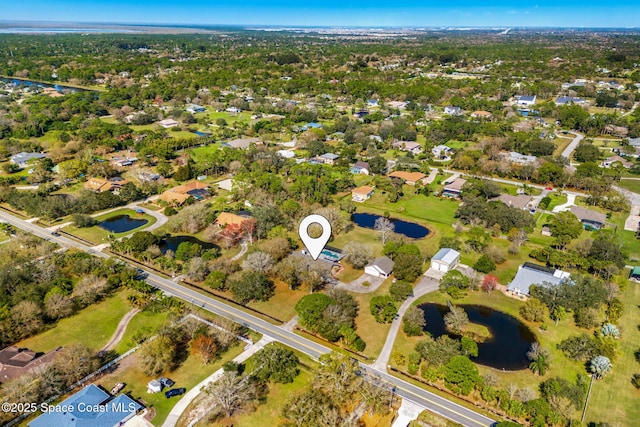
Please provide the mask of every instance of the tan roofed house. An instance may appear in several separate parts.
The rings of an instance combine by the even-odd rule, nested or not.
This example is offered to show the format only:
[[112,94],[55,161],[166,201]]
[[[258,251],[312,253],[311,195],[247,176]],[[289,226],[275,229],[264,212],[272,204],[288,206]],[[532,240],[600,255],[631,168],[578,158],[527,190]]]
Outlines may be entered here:
[[479,118],[488,119],[492,117],[492,115],[490,112],[481,110],[478,110],[471,113],[471,117],[475,118]]
[[369,199],[373,194],[374,192],[374,188],[370,186],[362,186],[352,190],[352,200],[356,202],[362,202]]
[[248,218],[235,214],[227,212],[221,212],[215,222],[218,226],[223,227],[229,225],[237,225],[241,226]]
[[423,180],[428,176],[420,172],[395,171],[388,175],[389,177],[402,179],[406,184],[410,185],[414,185],[418,182]]
[[168,203],[179,205],[183,204],[191,197],[201,201],[207,194],[208,184],[198,181],[192,181],[165,191],[160,197],[160,199]]
[[108,191],[111,187],[111,183],[107,179],[101,178],[91,178],[84,183],[84,188],[97,192],[101,192]]
[[108,179],[94,177],[87,180],[84,184],[84,188],[99,193],[109,191],[117,193],[121,190],[123,186],[130,182],[120,177],[115,177]]

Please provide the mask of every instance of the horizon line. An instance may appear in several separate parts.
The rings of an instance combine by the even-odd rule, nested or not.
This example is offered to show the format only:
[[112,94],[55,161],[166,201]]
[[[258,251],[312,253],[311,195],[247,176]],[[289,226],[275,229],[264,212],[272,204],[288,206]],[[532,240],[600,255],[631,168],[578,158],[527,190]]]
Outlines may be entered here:
[[582,30],[595,29],[640,30],[640,26],[539,26],[533,25],[529,26],[517,25],[458,25],[454,24],[442,25],[333,25],[326,24],[306,25],[274,24],[254,24],[233,23],[227,24],[213,23],[213,24],[201,23],[133,22],[93,21],[30,20],[14,20],[0,19],[0,24],[27,24],[84,25],[121,26],[159,26],[171,28],[172,27],[219,27],[226,28],[233,27],[256,28],[275,28],[290,29],[305,28],[309,29],[318,28],[341,29],[373,29],[377,28],[392,29],[411,29],[415,30],[424,29],[446,29],[450,28],[461,29],[492,29],[496,30],[503,29],[554,29],[573,30],[578,29]]

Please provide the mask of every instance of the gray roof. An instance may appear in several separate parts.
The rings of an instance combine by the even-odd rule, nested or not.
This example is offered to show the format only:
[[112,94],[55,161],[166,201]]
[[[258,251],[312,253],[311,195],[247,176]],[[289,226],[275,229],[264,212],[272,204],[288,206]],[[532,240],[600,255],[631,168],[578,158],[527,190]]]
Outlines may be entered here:
[[508,194],[501,194],[500,196],[493,199],[490,201],[499,201],[508,206],[513,207],[519,209],[525,209],[531,201],[533,197],[526,195],[519,195],[515,196]]
[[557,285],[569,277],[569,274],[561,270],[557,270],[528,262],[520,266],[516,275],[508,287],[508,290],[519,293],[523,295],[529,295],[529,290],[531,285]]
[[318,157],[322,157],[320,158],[331,160],[335,160],[339,158],[339,155],[332,153],[326,153]]
[[574,97],[568,97],[564,96],[566,97],[560,97],[556,98],[556,104],[581,103],[585,103],[585,99],[584,98]]
[[367,266],[376,266],[383,272],[387,275],[391,274],[393,271],[394,267],[394,263],[389,257],[385,256],[378,258],[370,262]]
[[256,138],[240,138],[242,139],[237,139],[226,142],[222,144],[228,146],[232,148],[237,148],[244,149],[249,148],[249,147],[252,143],[257,145],[260,141],[260,139]]
[[599,223],[604,225],[606,222],[606,216],[605,214],[578,206],[571,206],[570,211],[581,221],[586,221]]
[[460,252],[457,251],[451,248],[442,248],[432,257],[431,261],[441,261],[449,265],[453,263],[460,256]]
[[517,97],[519,101],[528,101],[532,102],[535,101],[536,97],[535,95],[531,96],[527,95],[521,95]]
[[369,167],[369,163],[364,161],[358,161],[354,164],[353,168],[367,169],[368,171]]
[[11,161],[18,164],[28,162],[29,160],[36,159],[41,159],[46,157],[46,155],[41,153],[33,153],[21,152],[11,157]]

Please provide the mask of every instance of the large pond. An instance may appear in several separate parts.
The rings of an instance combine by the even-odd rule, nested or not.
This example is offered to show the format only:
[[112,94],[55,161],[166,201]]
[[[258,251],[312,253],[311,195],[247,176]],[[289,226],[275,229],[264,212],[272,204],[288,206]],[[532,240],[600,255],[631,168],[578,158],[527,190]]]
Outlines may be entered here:
[[0,81],[13,84],[17,86],[33,86],[47,88],[54,88],[61,92],[84,92],[90,89],[79,88],[57,84],[53,84],[36,81],[27,79],[11,78],[0,78]]
[[181,243],[186,242],[198,244],[205,250],[219,247],[212,243],[202,241],[192,236],[171,236],[162,240],[159,246],[162,253],[166,253],[169,249],[175,253],[178,247]]
[[[395,227],[394,231],[399,234],[403,234],[407,237],[417,239],[426,237],[429,233],[429,229],[421,225],[415,223],[393,218],[389,218]],[[373,229],[375,224],[375,221],[381,217],[380,215],[365,213],[353,213],[352,218],[355,224],[361,227]]]
[[119,215],[107,219],[99,223],[98,226],[110,232],[115,233],[119,233],[131,231],[148,223],[148,219],[140,219],[132,218],[128,215]]
[[[470,322],[485,326],[493,336],[478,344],[478,358],[471,358],[474,362],[497,369],[510,370],[520,370],[528,367],[529,361],[526,354],[535,340],[533,332],[525,325],[514,317],[485,306],[467,305],[460,305],[468,315]],[[443,317],[449,310],[447,306],[430,303],[419,305],[425,314],[426,325],[425,330],[431,333],[434,338],[446,334],[455,338],[459,338],[446,330]]]

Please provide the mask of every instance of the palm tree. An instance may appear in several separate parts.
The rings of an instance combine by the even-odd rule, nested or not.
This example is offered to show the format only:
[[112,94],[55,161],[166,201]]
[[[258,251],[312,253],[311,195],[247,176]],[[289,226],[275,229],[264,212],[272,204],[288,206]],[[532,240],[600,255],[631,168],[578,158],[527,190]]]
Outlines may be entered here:
[[542,376],[544,376],[550,365],[550,361],[551,357],[547,350],[542,348],[538,342],[534,342],[531,347],[530,351],[527,352],[527,356],[531,362],[529,367],[533,373]]
[[590,370],[592,373],[591,380],[586,398],[581,420],[583,423],[585,417],[592,387],[594,379],[600,379],[604,377],[612,368],[612,366],[609,358],[601,355],[592,358],[590,362]]
[[612,368],[611,362],[608,357],[602,356],[595,356],[590,363],[590,369],[595,379],[600,379],[604,377]]

